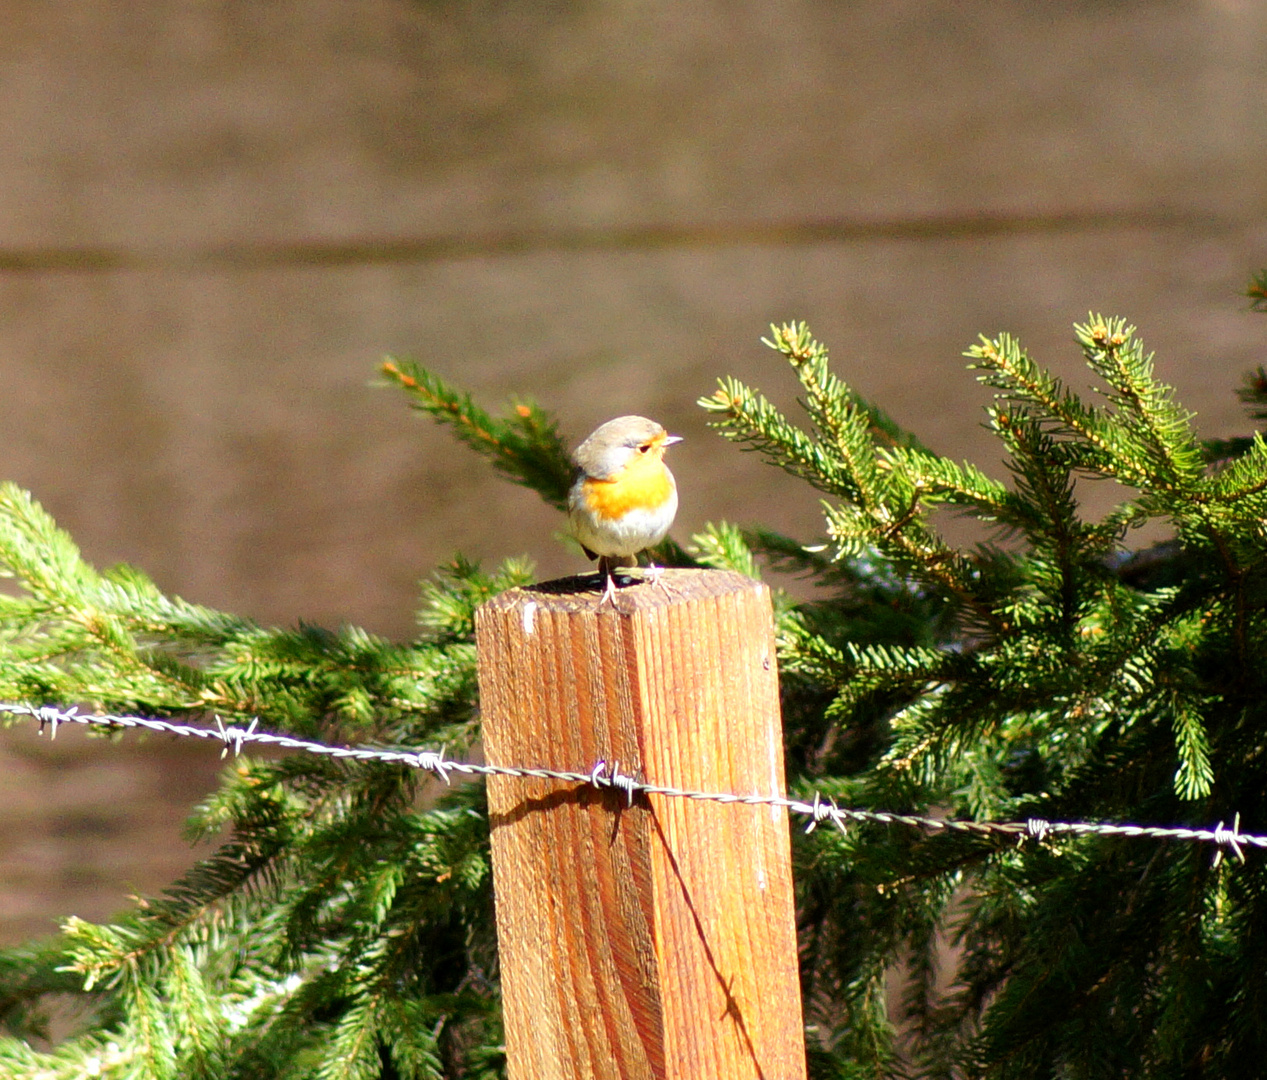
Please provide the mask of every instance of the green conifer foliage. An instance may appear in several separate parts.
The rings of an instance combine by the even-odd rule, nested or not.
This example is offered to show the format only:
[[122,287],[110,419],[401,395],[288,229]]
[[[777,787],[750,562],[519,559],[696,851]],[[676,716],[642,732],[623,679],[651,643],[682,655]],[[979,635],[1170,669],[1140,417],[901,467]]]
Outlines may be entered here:
[[[936,454],[841,381],[804,324],[774,327],[769,342],[800,378],[806,421],[789,420],[759,392],[730,379],[702,401],[721,433],[819,490],[826,538],[809,545],[766,528],[716,524],[658,561],[799,574],[818,586],[810,603],[775,592],[790,786],[860,808],[984,820],[1106,821],[1207,827],[1219,821],[1267,833],[1267,447],[1259,436],[1203,444],[1129,325],[1094,315],[1075,332],[1098,391],[1090,398],[1056,380],[1007,335],[981,339],[968,356],[994,397],[986,418],[1006,457],[1007,480]],[[486,818],[480,784],[425,782],[405,766],[247,753],[228,762],[220,789],[190,817],[191,836],[222,837],[219,848],[167,891],[103,926],[71,918],[58,937],[0,953],[0,1077],[489,1078],[504,1075]],[[1100,834],[1007,839],[883,824],[795,833],[803,984],[813,1076],[1255,1077],[1267,1055],[1267,854],[1219,857],[1210,847]],[[482,600],[532,577],[524,561],[487,573],[459,558],[424,586],[417,639],[399,645],[351,628],[272,629],[163,595],[136,569],[94,570],[32,498],[10,485],[0,488],[0,566],[19,588],[0,597],[0,699],[207,720],[216,716],[328,741],[467,751],[478,734],[472,615]],[[526,401],[497,418],[417,364],[391,359],[382,374],[507,476],[561,507],[571,472],[554,420]],[[1130,496],[1100,520],[1086,519],[1077,491],[1097,479],[1115,480]],[[43,1043],[50,1003],[70,1001],[78,1011],[77,1030],[52,1050]],[[983,542],[957,546],[938,530],[946,509],[981,521]],[[1166,543],[1132,552],[1129,531],[1158,519],[1172,532]],[[1240,392],[1259,419],[1267,398],[1261,369]]]
[[[968,353],[982,381],[996,391],[987,421],[1005,449],[1011,484],[921,448],[829,373],[826,353],[801,324],[774,328],[771,344],[790,360],[802,382],[811,428],[795,427],[760,394],[731,380],[704,402],[726,435],[821,489],[835,567],[855,567],[843,598],[790,611],[784,621],[782,662],[791,695],[819,694],[824,722],[798,761],[796,729],[790,747],[795,784],[829,791],[850,805],[986,819],[1104,820],[1159,824],[1267,821],[1263,772],[1267,448],[1257,435],[1214,464],[1129,325],[1093,315],[1076,336],[1101,389],[1098,404],[1086,401],[1038,366],[1010,336],[984,339]],[[884,999],[886,976],[899,961],[905,970],[906,1067],[928,1076],[1252,1076],[1263,1060],[1267,927],[1262,859],[1240,865],[1199,848],[1098,837],[1011,844],[876,826],[800,840],[805,999],[830,1067],[883,1071],[897,1067]],[[997,542],[959,550],[939,537],[928,511],[947,504],[991,526]],[[1084,520],[1075,487],[1095,478],[1115,479],[1134,495],[1100,521]],[[1173,527],[1174,541],[1132,556],[1122,547],[1127,530],[1158,518]],[[861,740],[866,759],[841,754]]]

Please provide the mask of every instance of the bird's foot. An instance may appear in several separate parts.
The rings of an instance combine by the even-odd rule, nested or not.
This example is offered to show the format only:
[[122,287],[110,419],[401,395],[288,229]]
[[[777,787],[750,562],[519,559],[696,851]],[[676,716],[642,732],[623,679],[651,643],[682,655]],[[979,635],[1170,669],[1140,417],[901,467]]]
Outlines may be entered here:
[[667,583],[664,578],[665,568],[650,563],[643,571],[642,576],[644,583],[660,588],[667,595],[669,591]]

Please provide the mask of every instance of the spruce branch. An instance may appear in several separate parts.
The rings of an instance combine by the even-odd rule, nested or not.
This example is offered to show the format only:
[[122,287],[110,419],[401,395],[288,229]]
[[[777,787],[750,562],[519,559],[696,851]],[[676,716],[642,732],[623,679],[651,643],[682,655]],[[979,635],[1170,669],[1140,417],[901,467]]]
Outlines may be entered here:
[[786,357],[795,369],[808,394],[807,407],[813,416],[817,411],[823,418],[823,433],[828,437],[834,437],[831,429],[837,421],[836,414],[843,404],[866,416],[869,431],[877,444],[892,447],[921,448],[914,434],[904,430],[880,408],[862,397],[835,376],[829,368],[829,355],[827,347],[813,338],[806,323],[802,321],[770,326],[771,338],[762,338],[762,342]]
[[1260,434],[1256,432],[1236,459],[1231,461],[1216,473],[1211,488],[1212,501],[1223,504],[1243,519],[1250,521],[1267,517],[1267,445]]
[[532,562],[525,558],[508,560],[491,576],[477,565],[458,554],[449,564],[441,568],[432,579],[423,582],[418,622],[440,641],[469,642],[474,639],[474,622],[476,609],[487,600],[507,589],[530,584],[533,579]]
[[[160,897],[137,901],[137,909],[109,927],[70,921],[57,947],[63,973],[36,977],[0,966],[0,1003],[11,993],[7,1017],[17,1033],[38,1033],[44,996],[69,989],[95,1010],[85,1023],[107,1024],[128,1049],[123,1060],[156,1076],[223,1077],[231,1060],[318,1061],[333,1029],[312,1020],[342,1003],[301,993],[331,961],[359,971],[378,939],[413,941],[467,911],[460,935],[474,965],[493,967],[491,943],[468,926],[488,916],[486,816],[448,832],[455,885],[419,889],[415,876],[436,873],[416,860],[433,842],[387,843],[382,831],[413,812],[416,776],[410,769],[370,768],[292,755],[273,762],[236,761],[223,786],[191,820],[191,833],[208,837],[227,827],[231,836]],[[439,613],[421,640],[400,646],[351,628],[270,629],[163,596],[143,575],[126,568],[94,571],[33,499],[11,487],[0,490],[0,561],[23,591],[0,602],[0,681],[26,700],[88,701],[154,713],[263,717],[279,727],[338,740],[341,726],[360,726],[360,737],[416,745],[435,738],[459,749],[474,738],[475,677],[469,612],[483,596],[524,578],[514,565],[491,577],[460,561],[458,573],[471,587]],[[448,1004],[444,1031],[462,1032],[463,1046],[481,1049],[495,1025],[487,995]],[[22,1069],[56,1070],[63,1059],[82,1068],[98,1043],[86,1036],[49,1055],[22,1055],[0,1042],[0,1061],[23,1062]],[[385,1016],[411,985],[381,968],[391,993],[376,999]],[[390,953],[391,971],[412,973],[415,962]],[[466,896],[456,905],[418,898],[437,892]],[[401,1039],[400,1061],[425,1062]],[[313,898],[309,918],[294,917],[304,896]],[[447,1068],[456,1068],[463,1051],[456,1042]],[[380,871],[383,865],[396,867],[394,888]]]
[[489,460],[497,470],[510,479],[537,492],[550,506],[565,510],[573,469],[567,448],[558,432],[557,423],[530,400],[515,400],[506,419],[495,418],[475,403],[471,395],[455,390],[437,375],[408,360],[388,357],[379,368],[386,379],[408,392],[413,407],[450,426],[460,440]]
[[860,555],[872,546],[935,589],[951,596],[968,619],[993,627],[999,618],[977,588],[978,579],[971,561],[944,543],[927,521],[927,502],[997,498],[1001,491],[976,470],[942,461],[903,433],[882,412],[870,406],[829,370],[827,350],[813,339],[803,322],[772,327],[772,339],[765,342],[788,358],[806,390],[805,405],[818,434],[806,433],[789,422],[765,397],[735,380],[724,380],[713,396],[699,399],[699,405],[721,418],[713,423],[726,437],[755,449],[774,464],[845,500],[842,504],[823,503],[828,534],[835,543],[838,559]]
[[697,400],[700,407],[720,417],[713,425],[728,439],[760,453],[772,464],[826,492],[849,498],[857,497],[858,490],[845,470],[844,464],[832,449],[814,440],[791,424],[765,396],[734,379],[722,379],[713,395]]
[[[1258,420],[1267,419],[1267,371],[1261,363],[1256,369],[1246,375],[1241,386],[1237,391],[1237,397],[1248,406],[1247,411],[1251,418]],[[1255,310],[1267,310],[1259,305]]]
[[1109,474],[1112,457],[1112,435],[1101,412],[1085,404],[1057,378],[1038,366],[1011,335],[1001,334],[994,340],[981,335],[978,343],[963,354],[974,361],[969,367],[983,372],[979,379],[982,383],[999,391],[997,398],[1006,405],[1014,407],[1018,415],[1032,416],[1056,437],[1074,439],[1073,444],[1080,452],[1079,468]]
[[1198,703],[1190,701],[1176,695],[1173,708],[1176,747],[1179,764],[1175,777],[1175,789],[1180,798],[1191,800],[1204,798],[1210,794],[1214,780],[1214,772],[1210,760],[1210,745]]
[[734,571],[757,580],[761,580],[761,572],[748,538],[739,528],[729,523],[709,523],[703,531],[692,536],[688,551],[703,566]]
[[1191,415],[1173,402],[1173,389],[1155,379],[1151,354],[1144,354],[1142,343],[1135,337],[1135,328],[1121,319],[1108,319],[1092,314],[1087,324],[1075,325],[1075,333],[1090,368],[1108,382],[1107,396],[1122,424],[1117,431],[1130,437],[1121,441],[1115,456],[1124,473],[1134,467],[1133,457],[1147,461],[1146,483],[1131,485],[1153,491],[1183,491],[1189,499],[1201,497],[1204,457],[1190,427]]
[[1267,270],[1262,270],[1253,275],[1250,283],[1247,287],[1245,295],[1251,300],[1251,306],[1254,311],[1267,311]]

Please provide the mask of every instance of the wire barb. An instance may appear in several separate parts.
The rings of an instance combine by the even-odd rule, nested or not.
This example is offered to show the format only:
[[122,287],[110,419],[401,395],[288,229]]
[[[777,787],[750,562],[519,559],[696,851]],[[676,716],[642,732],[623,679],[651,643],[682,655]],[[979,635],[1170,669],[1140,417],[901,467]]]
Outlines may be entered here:
[[609,788],[625,791],[627,799],[627,805],[632,808],[635,792],[643,787],[632,775],[620,773],[619,762],[614,761],[609,764],[605,759],[596,762],[589,775],[587,782],[597,788]]
[[1212,865],[1216,868],[1220,865],[1224,852],[1224,847],[1230,848],[1236,856],[1239,863],[1243,865],[1246,861],[1241,843],[1249,838],[1240,834],[1240,813],[1236,812],[1234,819],[1232,829],[1228,830],[1224,828],[1224,823],[1220,821],[1214,831],[1214,842],[1219,846],[1215,853]]
[[1212,829],[1148,826],[1102,822],[1051,822],[1035,817],[1022,822],[967,821],[841,807],[815,791],[812,803],[776,794],[696,791],[646,783],[620,771],[619,763],[600,760],[586,773],[536,767],[478,764],[447,759],[441,751],[398,748],[340,747],[257,730],[258,716],[246,727],[227,725],[216,715],[214,727],[202,727],[143,717],[80,713],[77,707],[66,708],[0,702],[0,713],[32,717],[38,722],[40,735],[47,726],[53,738],[60,724],[70,723],[109,728],[139,728],[186,737],[216,740],[223,744],[222,757],[232,749],[236,757],[246,744],[265,744],[343,759],[397,763],[432,773],[451,785],[451,774],[550,779],[624,792],[630,808],[637,793],[750,806],[775,806],[809,819],[804,831],[811,834],[820,822],[829,821],[844,833],[850,823],[896,824],[932,832],[953,832],[981,836],[1004,836],[1043,842],[1062,834],[1073,836],[1110,836],[1203,842],[1215,844],[1214,865],[1218,867],[1226,850],[1231,850],[1241,864],[1245,863],[1245,846],[1267,849],[1267,836],[1241,832],[1239,811],[1228,829],[1222,820]]
[[232,747],[235,759],[240,756],[243,743],[250,740],[255,731],[258,724],[258,717],[252,719],[251,723],[247,729],[243,729],[233,726],[225,726],[221,717],[217,714],[214,718],[216,723],[216,731],[225,743],[220,755],[222,759],[228,754],[230,747]]
[[42,736],[47,725],[50,732],[50,741],[55,740],[58,726],[62,722],[63,716],[73,717],[78,708],[73,707],[65,714],[61,714],[54,708],[50,706],[43,706],[36,713],[39,723],[38,734]]
[[804,830],[807,835],[813,832],[819,823],[829,820],[843,834],[847,831],[843,813],[833,798],[824,803],[820,792],[815,791],[814,800],[809,809],[810,819]]
[[1030,838],[1034,839],[1041,843],[1047,838],[1051,828],[1051,823],[1043,819],[1035,818],[1030,818],[1025,822],[1026,835]]
[[450,773],[453,764],[445,759],[443,747],[440,751],[422,751],[415,755],[413,760],[407,763],[411,764],[416,768],[433,772],[443,780],[447,786],[452,784]]

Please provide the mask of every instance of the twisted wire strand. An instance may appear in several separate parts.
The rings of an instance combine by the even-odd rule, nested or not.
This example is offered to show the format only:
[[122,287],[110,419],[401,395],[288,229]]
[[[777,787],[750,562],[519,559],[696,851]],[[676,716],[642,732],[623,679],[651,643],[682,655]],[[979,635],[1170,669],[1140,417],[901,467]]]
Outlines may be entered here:
[[1244,847],[1267,848],[1267,836],[1241,833],[1239,812],[1229,829],[1222,821],[1212,828],[1168,827],[1102,822],[1053,822],[1035,818],[1016,822],[971,821],[841,807],[817,793],[811,802],[775,795],[700,791],[647,783],[620,771],[618,762],[598,761],[587,773],[536,767],[481,764],[447,759],[442,751],[370,747],[342,747],[257,730],[258,717],[245,727],[226,725],[218,716],[214,727],[203,727],[144,717],[82,713],[75,709],[0,702],[0,713],[31,716],[54,737],[59,724],[70,723],[108,728],[137,728],[191,738],[222,742],[222,757],[232,750],[236,757],[247,744],[269,745],[342,759],[402,764],[433,773],[450,784],[451,774],[550,779],[623,792],[630,806],[638,794],[753,806],[774,806],[808,819],[807,833],[827,821],[843,832],[850,823],[896,824],[932,832],[950,832],[1041,841],[1059,835],[1087,836],[1094,835],[1213,843],[1217,848],[1216,861],[1228,850],[1244,863]]

